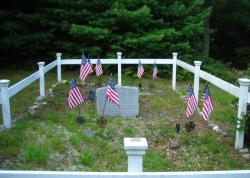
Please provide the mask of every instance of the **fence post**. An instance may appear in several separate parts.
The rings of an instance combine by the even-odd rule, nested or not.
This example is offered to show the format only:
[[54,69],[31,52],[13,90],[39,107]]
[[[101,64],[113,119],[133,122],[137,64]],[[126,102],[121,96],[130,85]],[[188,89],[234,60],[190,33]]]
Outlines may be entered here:
[[[243,115],[246,114],[247,108],[248,93],[248,89],[250,85],[250,80],[245,78],[242,78],[238,80],[238,81],[240,85],[239,103],[238,106],[238,112],[237,117],[238,115],[239,120],[241,120]],[[240,121],[237,121],[236,139],[235,140],[235,149],[239,149],[243,148],[244,144],[244,130],[239,130],[240,126]]]
[[194,61],[195,66],[194,81],[194,94],[197,102],[198,104],[199,92],[199,85],[200,71],[200,67],[202,63],[201,61]]
[[44,72],[44,68],[45,62],[38,62],[39,70],[39,74],[40,88],[40,97],[43,98],[45,97],[45,85]]
[[10,81],[8,80],[0,80],[1,97],[2,101],[2,106],[3,120],[3,124],[4,128],[11,128],[11,118],[10,105],[8,91],[8,86]]
[[118,85],[121,86],[122,84],[122,73],[121,60],[122,52],[117,52],[118,66]]
[[172,89],[175,90],[176,90],[176,72],[177,58],[178,53],[174,52],[173,54],[172,52],[173,58],[173,63],[172,78]]
[[145,154],[145,150],[149,147],[148,146],[146,138],[124,138],[124,148],[126,151],[127,156],[128,154],[128,172],[143,172],[143,155]]
[[61,80],[61,57],[62,53],[56,53],[57,59],[57,78],[58,82],[61,82],[62,78]]

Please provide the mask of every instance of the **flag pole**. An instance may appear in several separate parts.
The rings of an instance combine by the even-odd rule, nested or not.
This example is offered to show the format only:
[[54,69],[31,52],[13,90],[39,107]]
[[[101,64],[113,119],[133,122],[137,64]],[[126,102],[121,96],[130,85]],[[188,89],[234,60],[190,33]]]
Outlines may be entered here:
[[102,116],[104,116],[104,113],[106,105],[107,99],[105,97],[105,101],[103,109]]
[[[81,116],[80,107],[78,104],[78,110],[79,118]],[[74,77],[73,77],[75,81],[76,79],[76,72],[74,72]]]
[[[102,116],[104,116],[105,107],[106,107],[107,98],[105,96],[105,101],[103,109]],[[112,77],[112,73],[111,72],[110,77]]]
[[80,111],[80,106],[78,104],[78,108],[79,118],[81,114]]

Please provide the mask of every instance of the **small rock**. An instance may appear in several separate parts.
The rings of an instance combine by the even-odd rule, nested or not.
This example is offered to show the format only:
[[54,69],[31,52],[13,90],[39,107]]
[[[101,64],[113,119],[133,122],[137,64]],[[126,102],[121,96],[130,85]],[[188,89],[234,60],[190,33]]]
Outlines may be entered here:
[[61,83],[65,84],[66,82],[67,84],[67,80],[62,80]]
[[87,83],[83,81],[82,81],[79,83],[83,86],[87,86]]
[[219,130],[219,128],[216,124],[213,128],[214,133],[215,132],[218,132]]
[[53,90],[54,89],[50,88],[49,87],[48,94],[50,97],[54,97]]
[[155,94],[150,93],[139,93],[139,95],[144,95],[151,96]]
[[246,159],[250,159],[250,154],[249,153],[247,154],[242,154],[242,157]]
[[39,102],[43,101],[44,97],[40,96],[36,98],[36,101]]
[[173,150],[181,148],[180,147],[180,143],[176,141],[172,141],[174,142],[171,142],[169,146],[171,150],[172,149]]
[[39,105],[39,103],[38,102],[34,102],[34,105]]
[[183,101],[186,97],[187,96],[180,96],[180,97]]
[[58,85],[54,84],[53,83],[52,88],[54,88]]
[[28,111],[31,115],[35,114],[35,110],[28,110]]
[[47,103],[48,102],[43,102],[42,105],[46,105]]
[[30,107],[31,110],[35,110],[39,108],[39,106],[37,105],[32,105],[34,106]]
[[248,149],[246,148],[242,149],[240,149],[239,152],[243,154],[248,153]]
[[96,132],[91,130],[92,129],[88,128],[84,131],[85,133],[88,137],[94,137],[96,134]]
[[213,129],[216,125],[213,123],[209,123],[208,126],[209,128]]
[[220,134],[224,137],[229,137],[230,136],[228,132],[222,132],[222,134]]

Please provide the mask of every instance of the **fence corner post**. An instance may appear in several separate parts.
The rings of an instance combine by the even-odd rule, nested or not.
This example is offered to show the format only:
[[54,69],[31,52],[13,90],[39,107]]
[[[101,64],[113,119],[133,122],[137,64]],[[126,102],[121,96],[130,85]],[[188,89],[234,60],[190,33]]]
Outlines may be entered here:
[[62,53],[56,53],[57,61],[57,78],[58,82],[61,82],[62,79],[61,74],[61,59]]
[[3,122],[4,129],[5,128],[11,128],[11,119],[10,104],[9,100],[8,87],[10,80],[0,80],[1,97],[2,103]]
[[173,58],[173,62],[172,77],[172,89],[175,90],[176,90],[176,75],[177,61],[177,57],[178,53],[174,52],[172,54]]
[[122,71],[121,60],[122,52],[117,52],[118,66],[118,86],[122,86]]
[[194,61],[195,66],[194,81],[194,94],[197,102],[198,104],[199,92],[199,87],[200,73],[200,67],[202,63],[201,61]]
[[238,108],[238,112],[237,117],[240,119],[237,122],[237,126],[235,142],[235,149],[239,149],[243,148],[244,144],[244,130],[239,130],[240,126],[240,121],[246,113],[247,109],[248,93],[248,89],[250,85],[250,80],[246,78],[240,78],[238,81],[240,85],[239,101]]
[[37,63],[39,67],[39,74],[40,88],[40,97],[43,98],[45,97],[45,83],[44,72],[44,68],[45,62],[39,62]]
[[128,172],[143,172],[143,155],[145,154],[145,150],[148,148],[148,144],[146,138],[124,138],[124,148],[126,151],[127,156],[128,154]]

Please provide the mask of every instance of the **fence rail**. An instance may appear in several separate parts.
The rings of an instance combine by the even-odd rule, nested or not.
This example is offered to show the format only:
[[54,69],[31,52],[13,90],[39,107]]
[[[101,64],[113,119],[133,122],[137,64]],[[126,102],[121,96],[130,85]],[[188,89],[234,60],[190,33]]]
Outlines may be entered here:
[[47,171],[0,171],[0,177],[5,178],[51,178],[49,177],[58,178],[209,178],[249,178],[250,176],[250,170],[238,170],[234,171],[211,171],[189,172],[145,172],[141,173],[131,172],[69,172]]
[[46,73],[51,70],[55,67],[57,66],[57,61],[56,60],[50,63],[44,67],[44,73]]
[[225,91],[231,94],[236,97],[239,97],[239,87],[236,86],[219,78],[212,75],[206,72],[201,70],[200,73],[200,77],[205,80],[220,88]]
[[8,93],[9,93],[9,97],[12,97],[13,96],[22,90],[30,84],[34,82],[35,80],[39,79],[39,73],[38,71],[34,73],[22,80],[18,82],[10,87]]
[[195,73],[195,67],[189,64],[179,60],[177,60],[177,65],[193,73]]
[[[129,59],[123,59],[121,60],[121,64],[138,64],[140,60],[142,64],[155,64],[153,63],[160,64],[173,64],[173,59],[138,59],[139,58],[133,59]],[[62,59],[61,62],[62,65],[80,65],[81,63],[81,59]],[[116,59],[100,59],[101,63],[104,64],[118,64],[118,60]],[[90,59],[90,61],[92,64],[96,64],[97,60],[98,59]]]

